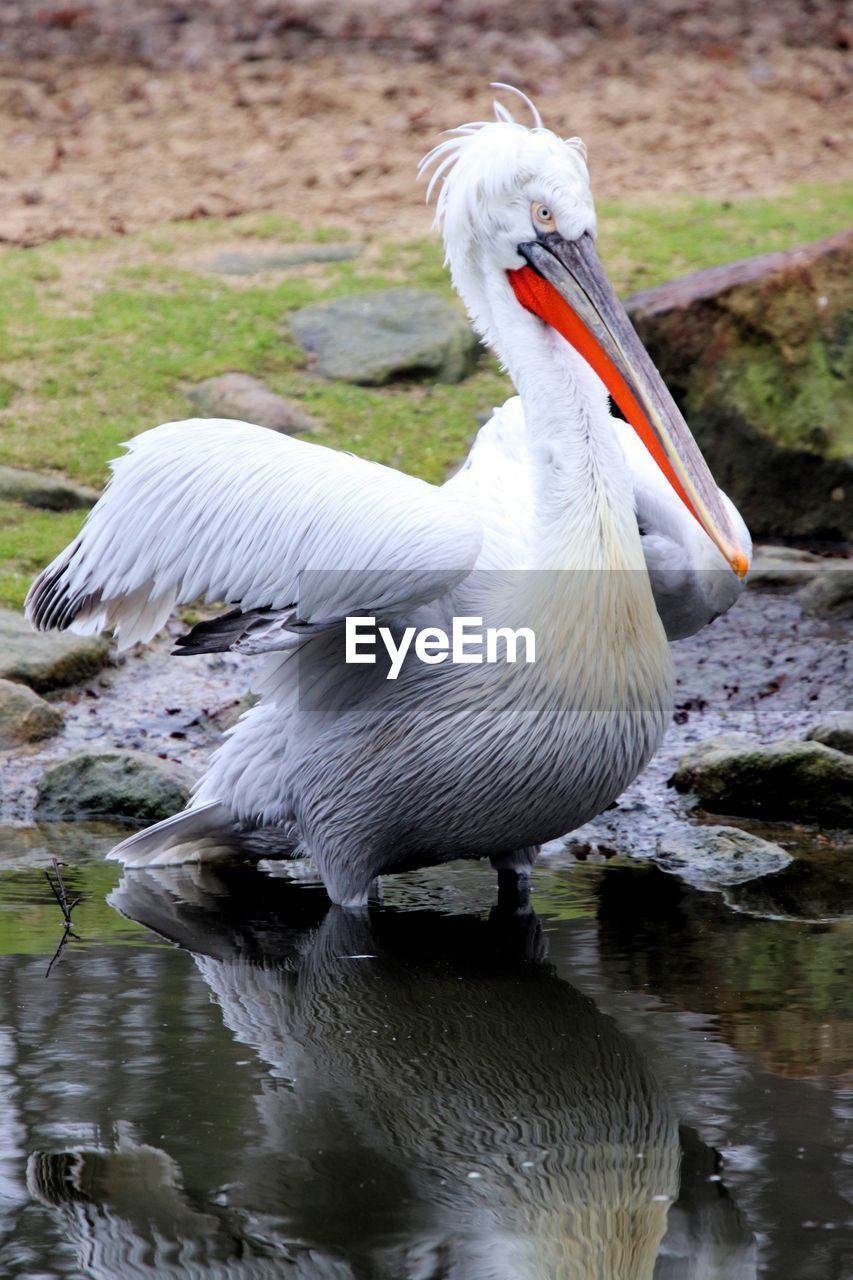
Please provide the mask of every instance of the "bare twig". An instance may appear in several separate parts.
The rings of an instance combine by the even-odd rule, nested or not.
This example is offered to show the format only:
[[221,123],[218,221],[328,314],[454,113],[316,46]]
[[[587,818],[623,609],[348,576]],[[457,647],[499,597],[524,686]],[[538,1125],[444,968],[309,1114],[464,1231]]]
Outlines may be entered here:
[[72,912],[82,899],[82,895],[78,895],[73,900],[69,900],[59,861],[54,856],[52,860],[54,872],[53,878],[49,871],[45,869],[45,874],[54,896],[61,910],[64,924],[63,934],[55,952],[48,966],[45,977],[49,977],[52,970],[61,957],[69,938],[80,940],[78,935],[73,930]]
[[52,861],[56,880],[52,878],[50,872],[45,869],[45,875],[63,914],[63,920],[69,927],[71,923],[71,913],[76,905],[81,901],[81,895],[77,896],[73,901],[69,902],[68,896],[62,875],[60,862],[53,856]]

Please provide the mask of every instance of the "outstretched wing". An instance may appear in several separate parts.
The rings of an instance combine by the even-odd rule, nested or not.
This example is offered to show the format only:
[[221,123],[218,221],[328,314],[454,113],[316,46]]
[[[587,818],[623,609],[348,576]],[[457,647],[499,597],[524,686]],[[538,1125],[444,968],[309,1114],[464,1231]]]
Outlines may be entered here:
[[112,478],[76,540],[35,580],[26,602],[27,617],[38,630],[69,629],[88,634],[112,627],[121,647],[149,639],[162,627],[175,604],[200,599],[238,603],[242,611],[286,611],[303,624],[358,612],[381,613],[434,598],[457,583],[475,563],[483,537],[478,516],[450,494],[408,475],[311,443],[231,420],[195,419],[164,424],[131,440],[124,455],[112,464]]

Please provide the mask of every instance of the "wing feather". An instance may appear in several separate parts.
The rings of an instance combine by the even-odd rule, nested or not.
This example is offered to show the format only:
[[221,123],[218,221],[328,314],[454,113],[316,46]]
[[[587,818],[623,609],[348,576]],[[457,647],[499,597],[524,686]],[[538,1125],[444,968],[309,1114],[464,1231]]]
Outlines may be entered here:
[[300,620],[386,610],[431,599],[459,581],[475,562],[483,539],[479,517],[454,496],[413,477],[316,444],[231,420],[195,419],[164,424],[131,440],[124,455],[112,464],[112,478],[77,539],[35,580],[27,599],[27,616],[36,628],[91,632],[112,627],[122,648],[159,631],[176,603],[204,600],[239,603],[243,610],[292,608],[295,600]]

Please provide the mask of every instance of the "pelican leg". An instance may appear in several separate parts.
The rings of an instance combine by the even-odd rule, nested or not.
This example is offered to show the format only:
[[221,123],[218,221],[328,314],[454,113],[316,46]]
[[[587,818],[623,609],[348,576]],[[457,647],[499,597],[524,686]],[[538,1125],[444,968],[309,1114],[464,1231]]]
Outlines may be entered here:
[[490,929],[501,952],[514,955],[525,960],[540,963],[547,959],[547,950],[540,922],[530,903],[530,867],[535,859],[537,849],[525,849],[512,856],[513,866],[506,865],[507,859],[497,857],[492,859],[498,873],[498,895],[489,917]]
[[498,907],[502,910],[511,912],[516,911],[522,912],[530,909],[529,899],[530,889],[530,870],[539,852],[538,845],[506,853],[493,854],[489,860],[498,873]]
[[498,889],[497,908],[501,913],[510,914],[523,913],[530,910],[530,878],[528,870],[521,871],[505,868],[498,868]]

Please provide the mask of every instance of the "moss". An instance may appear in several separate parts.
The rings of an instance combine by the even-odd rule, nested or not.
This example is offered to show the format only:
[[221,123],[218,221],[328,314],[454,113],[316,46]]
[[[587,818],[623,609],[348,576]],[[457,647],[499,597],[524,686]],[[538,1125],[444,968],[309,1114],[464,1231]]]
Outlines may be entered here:
[[703,807],[709,812],[760,817],[770,821],[814,822],[829,827],[849,828],[853,820],[853,758],[817,742],[783,738],[770,744],[760,744],[746,738],[720,736],[700,742],[680,760],[672,781],[679,791],[695,790]]
[[687,404],[687,418],[697,417],[709,400],[734,410],[743,420],[781,446],[815,452],[827,458],[843,459],[853,453],[853,418],[847,381],[841,381],[830,369],[826,345],[818,338],[813,338],[794,366],[785,363],[778,351],[758,343],[740,347],[711,369],[707,379],[695,379]]
[[40,818],[76,819],[82,817],[105,817],[145,822],[166,818],[184,806],[189,797],[194,777],[184,766],[136,751],[126,750],[93,754],[78,751],[49,766],[39,777],[37,785],[36,812]]

